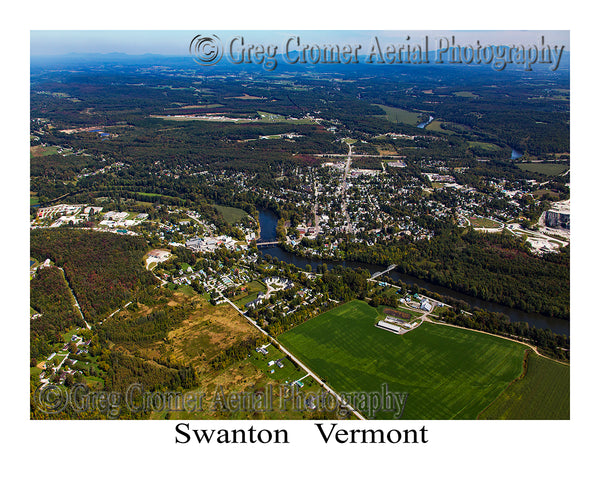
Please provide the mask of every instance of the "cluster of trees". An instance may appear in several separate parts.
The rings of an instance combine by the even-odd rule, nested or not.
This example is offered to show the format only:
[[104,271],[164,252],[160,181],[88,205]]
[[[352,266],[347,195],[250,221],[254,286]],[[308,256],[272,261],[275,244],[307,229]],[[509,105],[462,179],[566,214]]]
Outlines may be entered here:
[[209,362],[212,369],[223,369],[238,361],[242,360],[248,357],[248,355],[260,345],[266,343],[266,338],[263,336],[246,338],[237,342],[231,346],[222,351]]
[[146,243],[142,238],[67,228],[39,229],[31,231],[30,241],[31,255],[37,258],[49,258],[62,267],[84,313],[85,318],[89,320],[97,320],[132,299],[133,295],[136,291],[154,286],[157,282],[154,276],[142,267],[142,258],[148,248]]
[[141,384],[146,391],[167,390],[190,389],[198,385],[198,377],[193,367],[174,364],[165,359],[146,360],[118,351],[109,351],[108,356],[108,370],[105,376],[105,391],[126,392],[132,384]]
[[140,346],[146,345],[152,342],[163,339],[167,336],[168,332],[174,328],[182,322],[189,312],[189,308],[182,306],[170,307],[168,306],[145,315],[132,315],[126,314],[124,318],[118,317],[104,323],[99,329],[98,335],[101,340],[109,340],[115,343],[134,343]]

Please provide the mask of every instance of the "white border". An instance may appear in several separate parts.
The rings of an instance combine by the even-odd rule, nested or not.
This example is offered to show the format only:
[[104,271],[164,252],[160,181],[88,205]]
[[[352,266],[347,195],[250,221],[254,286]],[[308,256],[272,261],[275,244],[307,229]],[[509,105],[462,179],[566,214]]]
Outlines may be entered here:
[[[2,120],[4,251],[12,254],[3,264],[2,285],[4,304],[9,306],[3,320],[8,327],[5,337],[3,411],[10,424],[3,432],[8,441],[7,465],[43,476],[84,475],[89,478],[130,475],[153,478],[184,475],[238,475],[300,478],[320,472],[338,477],[370,477],[378,474],[475,478],[540,477],[550,473],[552,478],[568,476],[575,468],[579,471],[594,460],[596,372],[593,367],[598,315],[590,273],[598,270],[595,238],[585,232],[594,222],[598,174],[595,146],[597,83],[593,70],[596,63],[595,15],[554,0],[540,5],[511,0],[491,4],[483,2],[398,2],[393,5],[378,1],[327,4],[318,1],[286,2],[281,1],[207,4],[203,2],[130,2],[108,0],[101,2],[37,2],[14,4],[5,12],[3,86],[5,110]],[[107,29],[332,29],[479,29],[571,29],[572,107],[573,260],[572,267],[572,381],[570,422],[411,422],[401,427],[428,425],[431,441],[426,445],[372,446],[323,446],[311,422],[268,422],[268,427],[286,426],[294,440],[291,446],[265,446],[208,447],[175,445],[173,422],[29,422],[27,373],[22,365],[28,365],[28,332],[27,311],[29,280],[23,262],[28,256],[28,181],[29,29]],[[215,428],[233,427],[235,423],[217,422]]]

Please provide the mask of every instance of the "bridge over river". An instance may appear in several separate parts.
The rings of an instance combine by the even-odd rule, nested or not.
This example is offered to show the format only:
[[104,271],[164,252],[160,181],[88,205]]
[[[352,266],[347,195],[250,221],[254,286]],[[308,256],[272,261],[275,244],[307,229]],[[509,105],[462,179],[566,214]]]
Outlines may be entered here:
[[374,273],[371,277],[370,280],[373,280],[380,276],[384,275],[389,272],[396,268],[398,266],[395,264],[391,264],[386,270],[379,272]]
[[264,241],[262,242],[257,242],[256,245],[257,247],[262,246],[272,245],[276,245],[280,242],[276,241]]

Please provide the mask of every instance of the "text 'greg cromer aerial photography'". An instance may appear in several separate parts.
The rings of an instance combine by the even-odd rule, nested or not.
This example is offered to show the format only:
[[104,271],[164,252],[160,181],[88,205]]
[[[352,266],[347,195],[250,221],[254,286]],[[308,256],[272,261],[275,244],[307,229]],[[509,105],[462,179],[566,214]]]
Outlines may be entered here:
[[[570,52],[568,31],[95,31],[32,31],[30,66],[30,419],[178,419],[175,442],[232,441],[229,431],[192,431],[188,420],[260,420],[281,419],[336,420],[335,424],[316,423],[325,443],[349,434],[344,420],[529,419],[570,419]],[[286,431],[234,431],[262,443],[286,443]],[[426,442],[425,431],[397,429],[383,440]],[[72,53],[85,42],[92,45],[89,53]],[[102,37],[111,38],[110,50],[102,50]]]

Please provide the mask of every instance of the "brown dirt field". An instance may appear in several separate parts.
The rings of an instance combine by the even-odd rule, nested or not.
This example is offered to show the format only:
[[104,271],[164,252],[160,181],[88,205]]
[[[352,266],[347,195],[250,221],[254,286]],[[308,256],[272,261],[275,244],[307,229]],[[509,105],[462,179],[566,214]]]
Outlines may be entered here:
[[397,155],[397,151],[394,149],[387,148],[378,146],[377,149],[379,154],[382,155]]
[[241,339],[254,337],[260,334],[234,309],[228,305],[213,306],[202,300],[199,306],[189,318],[183,321],[180,327],[170,332],[168,338],[170,355],[175,361],[192,364],[200,370],[206,370],[207,362],[224,349],[229,347]]
[[398,318],[405,319],[410,319],[411,317],[410,313],[389,309],[384,309],[383,312],[384,314]]
[[46,147],[40,146],[42,145],[38,145],[36,146],[31,146],[30,149],[30,154],[35,157],[40,156],[42,156],[44,151]]

